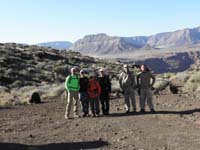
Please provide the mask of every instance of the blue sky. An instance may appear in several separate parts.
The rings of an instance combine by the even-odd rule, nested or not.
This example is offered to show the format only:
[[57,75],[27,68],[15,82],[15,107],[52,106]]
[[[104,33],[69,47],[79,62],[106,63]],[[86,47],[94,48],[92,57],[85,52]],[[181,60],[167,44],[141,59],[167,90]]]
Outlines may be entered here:
[[200,13],[199,9],[200,5],[200,1],[196,0],[0,0],[0,42],[16,42],[33,44],[34,43],[52,41],[57,41],[61,40],[73,42],[88,34],[105,33],[109,35],[124,36],[150,35],[161,32],[173,31],[178,29],[195,27],[200,26],[200,18],[199,20]]

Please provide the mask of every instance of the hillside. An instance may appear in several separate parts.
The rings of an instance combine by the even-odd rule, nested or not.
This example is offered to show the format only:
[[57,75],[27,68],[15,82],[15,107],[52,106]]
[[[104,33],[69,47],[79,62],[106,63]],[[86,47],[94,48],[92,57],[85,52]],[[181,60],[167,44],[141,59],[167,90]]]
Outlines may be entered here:
[[82,56],[79,52],[65,51],[60,51],[55,49],[36,46],[23,45],[12,43],[8,43],[4,44],[0,44],[0,82],[0,106],[15,104],[28,103],[32,93],[36,92],[40,93],[42,99],[50,99],[54,98],[59,97],[64,94],[64,83],[66,76],[70,74],[70,69],[74,66],[91,71],[95,71],[97,74],[99,68],[102,67],[106,68],[108,73],[110,73],[112,78],[114,77],[116,78],[119,73],[119,70],[121,70],[123,64],[115,62],[109,62],[95,58],[87,56]]
[[120,67],[119,65],[112,63],[108,63],[101,60],[86,56],[82,56],[79,52],[63,51],[59,51],[55,49],[36,46],[26,46],[13,43],[8,43],[6,44],[0,44],[0,66],[1,64],[0,73],[0,85],[10,87],[8,88],[20,87],[29,85],[31,86],[44,84],[63,83],[66,77],[69,73],[71,67],[76,66],[87,69],[95,70],[100,67],[104,67],[108,68],[108,72],[111,69]]

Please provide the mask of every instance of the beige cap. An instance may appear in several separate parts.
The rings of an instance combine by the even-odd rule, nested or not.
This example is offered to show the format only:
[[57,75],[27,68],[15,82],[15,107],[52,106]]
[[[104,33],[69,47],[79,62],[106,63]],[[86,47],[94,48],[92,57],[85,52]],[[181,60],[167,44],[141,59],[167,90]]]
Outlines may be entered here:
[[79,68],[77,67],[72,67],[71,70],[71,72],[74,72],[79,70]]
[[128,65],[126,64],[122,67],[127,68],[128,68]]
[[106,70],[104,68],[100,68],[99,72],[104,72]]

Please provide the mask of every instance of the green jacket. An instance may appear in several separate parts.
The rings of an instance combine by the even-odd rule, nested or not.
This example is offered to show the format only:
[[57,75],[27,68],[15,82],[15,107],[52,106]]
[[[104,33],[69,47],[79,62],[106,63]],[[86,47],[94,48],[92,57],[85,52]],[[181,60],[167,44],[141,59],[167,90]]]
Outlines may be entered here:
[[66,90],[70,92],[71,91],[79,91],[80,87],[79,81],[79,77],[76,75],[71,75],[67,76],[65,83],[65,86]]

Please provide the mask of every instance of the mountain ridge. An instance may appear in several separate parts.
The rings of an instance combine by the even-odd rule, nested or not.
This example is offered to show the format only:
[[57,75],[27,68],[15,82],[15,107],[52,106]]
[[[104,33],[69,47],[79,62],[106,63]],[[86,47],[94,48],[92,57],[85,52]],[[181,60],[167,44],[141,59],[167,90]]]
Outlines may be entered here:
[[126,37],[114,36],[110,36],[104,33],[94,34],[84,36],[83,38],[76,41],[70,48],[71,50],[78,51],[84,54],[88,54],[103,55],[120,53],[139,50],[147,50],[169,48],[167,49],[178,47],[188,46],[192,46],[196,44],[200,44],[200,27],[195,27],[197,28],[187,28],[170,32],[163,32],[148,36],[142,36]]

